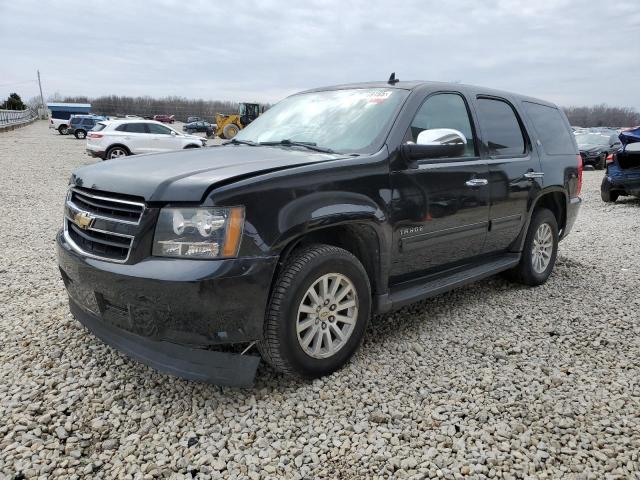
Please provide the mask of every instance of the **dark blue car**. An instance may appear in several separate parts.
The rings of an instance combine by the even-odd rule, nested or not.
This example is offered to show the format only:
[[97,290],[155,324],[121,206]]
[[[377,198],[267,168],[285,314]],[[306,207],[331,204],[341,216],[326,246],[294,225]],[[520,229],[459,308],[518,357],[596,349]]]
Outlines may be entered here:
[[88,131],[92,130],[99,121],[106,120],[106,117],[89,114],[87,115],[73,115],[70,120],[68,131],[69,134],[73,134],[76,138],[81,139],[86,138]]
[[622,146],[616,153],[609,155],[607,162],[607,171],[601,186],[601,196],[603,201],[608,202],[615,202],[619,196],[635,196],[640,197],[640,126],[629,130],[623,131],[619,136]]

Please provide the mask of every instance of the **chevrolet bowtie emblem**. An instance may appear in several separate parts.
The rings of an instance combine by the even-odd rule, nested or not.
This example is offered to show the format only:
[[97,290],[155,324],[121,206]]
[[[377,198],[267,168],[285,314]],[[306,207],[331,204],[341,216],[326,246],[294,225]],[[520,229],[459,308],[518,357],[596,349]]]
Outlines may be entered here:
[[90,228],[93,224],[95,218],[85,212],[77,212],[73,218],[73,222],[79,227],[84,230]]

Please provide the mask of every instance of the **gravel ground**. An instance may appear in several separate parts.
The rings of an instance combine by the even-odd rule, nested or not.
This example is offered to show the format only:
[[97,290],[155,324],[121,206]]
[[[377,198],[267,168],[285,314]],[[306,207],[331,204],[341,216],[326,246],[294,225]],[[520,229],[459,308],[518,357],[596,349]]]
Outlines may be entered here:
[[54,237],[62,219],[62,204],[70,172],[77,166],[94,162],[84,154],[84,142],[52,133],[42,121],[27,127],[0,135],[0,203],[5,206],[1,234],[0,276],[0,478],[265,478],[368,478],[640,478],[640,249],[640,200],[623,199],[614,205],[604,205],[598,197],[602,172],[585,172],[584,208],[572,234],[562,243],[555,272],[547,284],[532,290],[495,278],[375,319],[358,354],[346,368],[328,378],[306,383],[279,376],[261,366],[255,387],[237,390],[194,383],[162,375],[121,355],[89,334],[70,316],[54,255]]

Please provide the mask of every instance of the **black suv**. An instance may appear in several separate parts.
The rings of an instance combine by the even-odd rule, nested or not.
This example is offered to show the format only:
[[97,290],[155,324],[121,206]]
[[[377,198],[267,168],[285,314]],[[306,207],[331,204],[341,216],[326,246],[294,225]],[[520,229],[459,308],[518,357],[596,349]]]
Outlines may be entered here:
[[86,166],[73,172],[66,201],[64,226],[57,237],[58,262],[74,316],[100,339],[142,362],[178,376],[233,386],[252,382],[260,357],[249,354],[253,345],[276,370],[305,377],[324,376],[344,365],[358,348],[371,315],[383,313],[500,272],[531,287],[546,282],[554,266],[559,241],[569,233],[581,204],[582,162],[569,125],[562,111],[549,102],[484,88],[445,83],[392,81],[338,86],[307,91],[285,98],[223,146],[172,152]]

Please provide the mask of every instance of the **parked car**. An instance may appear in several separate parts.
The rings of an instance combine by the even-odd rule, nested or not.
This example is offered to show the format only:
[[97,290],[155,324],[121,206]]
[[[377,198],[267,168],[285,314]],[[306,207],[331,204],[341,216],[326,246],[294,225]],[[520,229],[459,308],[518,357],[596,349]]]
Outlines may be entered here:
[[87,136],[86,150],[89,155],[100,158],[104,160],[117,158],[135,154],[162,152],[171,150],[202,147],[206,145],[206,140],[199,136],[183,134],[159,122],[144,120],[127,120],[100,121]]
[[204,121],[196,121],[198,122],[193,122],[183,125],[183,131],[188,133],[201,132],[205,132],[207,136],[212,136],[215,129],[214,125]]
[[[532,287],[546,282],[554,268],[559,241],[569,235],[581,205],[582,162],[564,112],[545,101],[480,87],[428,82],[395,82],[390,81],[311,90],[291,96],[279,102],[222,146],[191,152],[177,152],[84,166],[71,176],[63,227],[57,237],[58,260],[73,315],[100,339],[142,362],[182,377],[228,385],[251,383],[260,358],[247,353],[255,342],[261,355],[278,371],[309,378],[326,375],[343,366],[359,347],[372,313],[381,314],[498,273]],[[232,343],[236,349],[215,350]]]
[[88,132],[93,129],[98,122],[106,120],[106,117],[94,115],[74,115],[69,119],[68,134],[73,134],[76,138],[81,139],[86,138]]
[[154,115],[153,120],[158,121],[163,123],[167,123],[172,124],[175,120],[174,115]]
[[619,136],[622,147],[615,153],[609,155],[606,174],[601,185],[601,197],[604,202],[615,202],[621,196],[635,196],[640,197],[640,126],[623,132]]
[[203,121],[200,117],[194,116],[191,116],[187,117],[186,123],[190,123],[194,122]]
[[584,165],[592,165],[599,170],[606,168],[606,160],[608,155],[620,147],[620,143],[616,134],[588,133],[580,133],[575,135],[578,146]]

